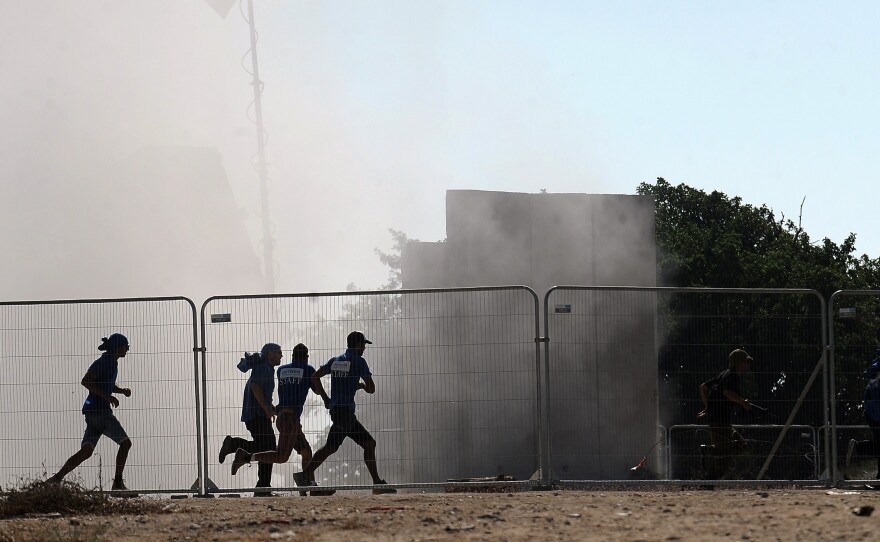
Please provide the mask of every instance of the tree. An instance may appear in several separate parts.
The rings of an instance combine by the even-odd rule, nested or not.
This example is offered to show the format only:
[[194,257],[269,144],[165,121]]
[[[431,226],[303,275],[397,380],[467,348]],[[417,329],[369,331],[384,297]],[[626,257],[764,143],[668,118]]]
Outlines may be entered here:
[[381,262],[389,268],[388,282],[380,288],[384,290],[396,290],[401,288],[402,284],[401,276],[402,262],[402,253],[405,246],[411,241],[405,233],[391,228],[389,231],[392,237],[393,243],[392,251],[388,253],[383,252],[377,248],[374,250]]
[[661,177],[654,184],[642,183],[637,188],[638,194],[654,196],[656,204],[656,238],[660,256],[658,263],[659,283],[670,286],[797,288],[817,289],[826,297],[838,289],[877,288],[880,283],[880,261],[854,255],[856,235],[852,233],[839,245],[828,239],[813,244],[801,227],[785,217],[776,220],[774,212],[765,205],[758,207],[743,203],[740,197],[730,198],[717,190],[709,193],[681,184],[674,187]]
[[[880,260],[855,255],[856,234],[851,233],[840,245],[826,238],[814,243],[798,223],[784,217],[778,218],[767,205],[755,206],[717,191],[709,193],[681,184],[673,186],[661,177],[654,184],[642,183],[637,188],[638,194],[654,196],[656,210],[655,223],[658,254],[658,284],[679,287],[772,288],[804,288],[818,290],[826,300],[839,289],[877,289],[880,285]],[[742,335],[756,341],[762,333],[767,340],[794,346],[777,348],[761,370],[756,386],[769,396],[790,397],[807,379],[791,365],[791,360],[810,355],[815,348],[821,348],[821,329],[793,318],[778,317],[802,310],[777,299],[752,299],[748,307],[724,307],[730,314],[747,313],[756,317],[750,325],[734,319],[713,328],[703,324],[701,341],[705,344],[726,344],[722,336],[730,337],[730,326],[740,325]],[[860,320],[834,324],[838,344],[848,346],[847,350],[839,349],[836,358],[839,410],[842,414],[841,423],[860,423],[860,401],[864,382],[859,378],[865,365],[873,356],[878,327],[876,297],[859,301]],[[665,390],[669,397],[678,396],[679,410],[668,423],[691,422],[684,412],[693,408],[685,398],[687,389],[698,385],[706,353],[687,352],[687,347],[661,350],[660,361],[661,374],[667,383],[676,383],[675,388]],[[673,300],[667,307],[669,321],[677,323],[666,329],[669,344],[687,344],[684,338],[694,332],[695,322],[685,323],[685,316],[696,301]],[[807,409],[803,414],[814,423],[821,413]],[[731,300],[731,304],[746,304],[745,300]]]
[[[389,268],[388,281],[377,289],[389,291],[388,295],[360,297],[353,301],[345,303],[342,315],[342,319],[362,322],[363,331],[368,334],[391,324],[394,318],[400,316],[401,306],[401,296],[393,291],[401,289],[401,265],[403,248],[411,241],[403,231],[389,229],[393,243],[392,251],[386,253],[377,248],[374,250],[381,262]],[[360,289],[353,283],[349,283],[346,291],[354,292]]]

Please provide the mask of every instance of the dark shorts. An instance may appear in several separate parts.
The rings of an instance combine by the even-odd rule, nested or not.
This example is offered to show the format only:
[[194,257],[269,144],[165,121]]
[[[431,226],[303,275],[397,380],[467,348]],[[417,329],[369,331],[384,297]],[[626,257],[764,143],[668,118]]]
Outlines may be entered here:
[[112,412],[90,412],[85,414],[86,427],[81,446],[90,445],[94,448],[103,434],[118,444],[129,439],[128,435]]
[[346,437],[351,439],[357,444],[363,448],[374,441],[372,436],[357,419],[354,411],[347,408],[334,407],[330,411],[332,423],[327,439],[327,445],[333,449],[337,449],[342,443]]
[[293,431],[296,426],[300,427],[293,444],[293,449],[298,452],[311,448],[302,430],[300,416],[296,409],[286,408],[281,408],[276,419],[276,425],[281,433]]

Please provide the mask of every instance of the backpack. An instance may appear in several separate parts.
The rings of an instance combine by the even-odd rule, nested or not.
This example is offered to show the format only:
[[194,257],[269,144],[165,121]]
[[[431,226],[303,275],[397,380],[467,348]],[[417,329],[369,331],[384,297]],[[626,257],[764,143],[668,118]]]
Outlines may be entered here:
[[245,373],[251,369],[254,364],[259,362],[261,358],[260,353],[251,353],[245,352],[243,356],[237,365],[237,368],[243,373]]

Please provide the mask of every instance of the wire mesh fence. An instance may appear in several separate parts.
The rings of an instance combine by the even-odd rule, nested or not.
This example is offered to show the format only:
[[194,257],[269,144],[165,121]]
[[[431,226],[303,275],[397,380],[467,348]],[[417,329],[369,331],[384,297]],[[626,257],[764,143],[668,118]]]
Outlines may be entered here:
[[[762,476],[762,480],[817,480],[819,476],[819,461],[821,456],[817,431],[813,426],[793,425],[787,428],[768,471]],[[708,463],[717,459],[712,451],[708,425],[675,425],[669,429],[670,448],[674,451],[669,457],[667,478],[674,480],[704,480],[713,469]],[[732,426],[741,434],[748,444],[743,453],[730,458],[730,465],[722,475],[725,480],[757,480],[764,463],[783,431],[784,425],[749,424]]]
[[[867,370],[875,360],[880,358],[880,291],[843,291],[835,292],[830,298],[828,308],[830,363],[832,367],[831,393],[834,399],[832,412],[833,418],[829,437],[834,444],[834,463],[837,467],[836,479],[842,476],[851,478],[866,475],[864,471],[849,469],[845,464],[845,458],[840,456],[846,452],[849,441],[854,438],[870,440],[870,435],[854,435],[852,429],[837,431],[839,427],[862,426],[868,423],[880,424],[880,420],[874,420],[868,417],[864,405],[866,386],[876,375]],[[871,479],[880,473],[880,465],[870,473]]]
[[[239,491],[256,485],[257,468],[245,468],[233,477],[228,466],[219,464],[217,455],[225,435],[248,436],[239,416],[247,377],[235,368],[244,352],[258,350],[267,342],[279,343],[287,354],[297,342],[309,347],[310,362],[316,369],[346,350],[346,335],[360,329],[372,343],[364,353],[377,388],[375,394],[357,393],[356,416],[377,441],[378,471],[390,483],[410,485],[440,483],[446,480],[500,475],[526,481],[538,467],[538,413],[537,296],[525,287],[417,291],[367,292],[210,298],[202,308],[204,356],[206,471],[218,491]],[[347,438],[340,449],[326,460],[316,473],[319,485],[346,488],[371,486],[361,449]],[[319,397],[309,393],[301,419],[304,434],[314,452],[325,444],[330,423],[329,415]],[[302,469],[301,458],[294,453],[288,463],[273,467],[272,488],[293,488],[292,474]],[[323,386],[331,394],[330,377],[325,377]]]
[[[194,304],[186,298],[146,298],[134,299],[0,303],[0,363],[4,368],[4,377],[0,383],[0,438],[3,454],[0,463],[0,485],[7,488],[27,480],[39,479],[58,471],[67,458],[80,449],[86,424],[81,409],[88,392],[80,382],[93,362],[100,356],[101,338],[116,332],[128,336],[131,351],[119,361],[117,386],[131,389],[131,397],[118,396],[120,404],[114,412],[133,443],[124,473],[129,487],[142,491],[189,491],[199,476],[199,460],[195,352],[197,327]],[[109,489],[115,467],[118,446],[107,437],[99,439],[94,455],[68,476],[89,488]]]
[[[550,448],[554,475],[561,479],[627,480],[637,478],[666,479],[688,473],[680,469],[670,472],[657,451],[654,434],[657,424],[670,427],[698,423],[697,415],[704,407],[699,391],[699,385],[728,368],[728,356],[733,349],[744,348],[755,359],[750,372],[741,376],[740,394],[763,408],[735,412],[732,422],[738,425],[783,425],[756,476],[766,478],[770,465],[786,459],[775,458],[791,425],[822,426],[827,422],[827,399],[821,371],[824,359],[824,301],[816,291],[801,290],[688,289],[605,287],[557,287],[546,293],[545,306],[549,387]],[[691,457],[695,452],[692,441],[669,439],[670,457]],[[639,461],[650,450],[648,462]]]
[[[118,386],[133,389],[115,412],[134,443],[125,472],[129,487],[146,492],[240,492],[254,489],[258,469],[245,467],[234,477],[217,456],[225,435],[250,438],[240,418],[247,375],[236,367],[242,356],[272,342],[282,345],[286,364],[296,343],[307,345],[315,369],[346,350],[346,334],[361,329],[372,342],[365,353],[377,391],[357,394],[357,417],[377,441],[378,471],[391,484],[414,487],[493,477],[534,485],[529,481],[688,480],[703,478],[707,432],[697,414],[703,407],[698,385],[726,368],[729,351],[744,347],[755,360],[740,382],[740,393],[763,409],[737,413],[731,420],[751,446],[738,476],[765,480],[822,479],[830,467],[845,469],[843,456],[850,440],[869,441],[873,433],[863,428],[864,368],[876,357],[877,293],[837,293],[826,311],[822,297],[810,290],[747,290],[591,287],[556,287],[544,298],[544,337],[539,337],[539,298],[527,287],[479,288],[214,297],[204,303],[200,319],[187,298],[162,298],[0,303],[0,360],[9,370],[0,385],[2,452],[0,487],[53,473],[80,446],[84,425],[81,407],[87,392],[79,382],[97,356],[100,339],[116,331],[129,336],[132,350],[120,362]],[[316,472],[320,485],[348,489],[371,487],[362,450],[349,439]],[[109,487],[118,447],[107,438],[100,439],[95,455],[73,473],[89,487]],[[331,421],[322,400],[310,393],[300,421],[313,452],[325,445]],[[303,467],[296,452],[286,463],[273,466],[272,487],[294,490],[292,475]],[[825,344],[831,345],[834,374],[825,373]],[[852,464],[869,464],[862,453]],[[201,347],[195,342],[200,321]],[[833,334],[825,337],[827,318]],[[323,387],[332,393],[328,376]]]
[[[877,430],[868,425],[845,425],[837,424],[834,429],[838,444],[838,481],[875,481],[880,480],[880,451]],[[820,439],[831,432],[830,425],[817,429]]]

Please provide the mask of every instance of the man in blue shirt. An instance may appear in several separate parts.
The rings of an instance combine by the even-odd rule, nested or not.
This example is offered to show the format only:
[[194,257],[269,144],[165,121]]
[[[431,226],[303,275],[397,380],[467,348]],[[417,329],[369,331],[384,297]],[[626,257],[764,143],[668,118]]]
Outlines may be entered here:
[[[325,405],[329,410],[332,423],[325,445],[317,451],[311,461],[304,465],[302,472],[294,474],[294,479],[297,485],[306,486],[314,479],[314,473],[323,462],[339,448],[346,437],[350,438],[364,450],[364,460],[375,486],[372,493],[395,493],[396,489],[385,487],[386,483],[378,474],[375,450],[377,442],[355,416],[355,395],[358,390],[363,390],[370,394],[375,393],[375,384],[366,361],[362,356],[367,344],[373,344],[359,331],[352,331],[347,338],[347,349],[345,353],[330,359],[312,377],[313,386],[321,397],[325,399]],[[331,395],[328,401],[320,379],[328,373],[331,377]]]
[[[277,445],[272,422],[277,414],[272,402],[275,386],[275,369],[280,363],[283,355],[280,345],[273,343],[268,343],[263,346],[259,355],[246,353],[238,365],[239,370],[243,372],[252,371],[244,389],[241,419],[245,424],[253,439],[249,441],[238,437],[225,436],[219,455],[219,462],[223,463],[227,455],[241,448],[250,453],[274,450]],[[254,496],[271,496],[272,494],[267,488],[271,487],[272,463],[260,463],[258,467],[258,480],[256,486],[258,490],[254,492]]]
[[863,414],[872,434],[872,440],[860,441],[853,439],[849,441],[845,462],[845,468],[849,467],[854,453],[859,456],[874,457],[877,462],[877,472],[874,479],[880,479],[880,349],[875,358],[862,375],[868,380],[863,399]]
[[[233,475],[244,465],[252,462],[273,464],[287,462],[294,449],[301,456],[303,465],[308,464],[312,457],[312,450],[303,432],[300,420],[308,393],[310,389],[321,396],[326,403],[329,399],[324,391],[315,388],[312,378],[316,371],[308,362],[308,348],[301,343],[294,346],[291,363],[279,366],[277,370],[279,403],[277,407],[277,417],[276,424],[280,433],[277,449],[255,453],[242,448],[237,449],[232,465],[231,471]],[[316,485],[312,477],[309,485]]]
[[116,467],[112,490],[124,491],[128,489],[124,484],[123,473],[131,445],[130,439],[111,409],[119,406],[119,401],[112,394],[121,394],[128,398],[132,394],[130,389],[116,386],[118,371],[118,359],[126,356],[129,349],[129,341],[123,334],[115,333],[106,338],[102,338],[102,343],[98,348],[103,354],[91,364],[81,382],[89,392],[82,408],[86,423],[86,427],[80,450],[70,457],[58,472],[48,480],[53,483],[60,483],[64,477],[91,456],[97,443],[102,435],[106,435],[119,445],[116,461]]

